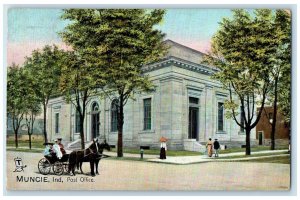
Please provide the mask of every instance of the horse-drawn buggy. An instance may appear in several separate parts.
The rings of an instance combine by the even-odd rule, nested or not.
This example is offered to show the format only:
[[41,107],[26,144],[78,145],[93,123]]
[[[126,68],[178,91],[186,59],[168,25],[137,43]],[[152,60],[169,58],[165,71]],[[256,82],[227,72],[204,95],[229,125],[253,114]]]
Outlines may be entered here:
[[68,172],[69,170],[69,164],[68,160],[64,160],[60,159],[54,157],[53,159],[49,159],[49,157],[46,157],[45,155],[45,157],[41,159],[38,163],[38,169],[41,174],[46,175],[50,174],[52,168],[53,173],[57,175],[61,175],[65,172]]
[[[106,141],[100,144],[99,144],[97,139],[94,139],[91,145],[87,149],[83,150],[77,150],[73,151],[69,154],[66,154],[58,158],[56,151],[52,151],[52,147],[53,143],[44,143],[47,145],[49,144],[49,147],[45,149],[44,156],[38,163],[38,169],[41,174],[46,175],[50,174],[52,168],[53,173],[57,175],[61,175],[65,172],[72,174],[70,175],[75,175],[75,167],[80,168],[81,173],[83,173],[82,168],[82,162],[90,162],[91,174],[93,176],[95,176],[94,168],[96,170],[96,174],[98,174],[98,165],[101,158],[109,157],[109,156],[102,154],[104,149],[110,151],[110,147]],[[49,152],[49,154],[45,154],[45,152]]]

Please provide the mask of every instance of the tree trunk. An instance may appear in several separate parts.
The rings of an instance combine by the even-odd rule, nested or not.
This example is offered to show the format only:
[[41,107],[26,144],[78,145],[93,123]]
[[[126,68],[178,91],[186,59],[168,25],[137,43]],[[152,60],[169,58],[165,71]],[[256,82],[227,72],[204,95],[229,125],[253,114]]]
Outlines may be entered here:
[[[15,137],[15,147],[18,148],[18,125],[17,125],[15,124],[16,122],[15,119],[16,121],[15,116],[12,118],[13,122],[13,126]],[[18,121],[17,123],[18,124]]]
[[15,147],[18,148],[18,130],[14,130],[15,136]]
[[29,134],[29,149],[33,148],[32,147],[31,134]]
[[47,107],[47,104],[45,103],[43,104],[44,112],[43,110],[44,116],[43,131],[45,143],[49,142],[48,141],[47,137],[46,124],[46,119],[47,109],[46,111]]
[[85,143],[84,128],[84,117],[80,116],[80,131],[81,143],[81,147],[84,151],[85,147]]
[[118,123],[117,121],[118,125],[117,127],[118,129],[118,141],[117,156],[119,157],[123,157],[123,128],[124,120],[123,103],[123,96],[120,97],[120,98],[118,114]]
[[271,150],[275,150],[275,133],[276,129],[277,113],[277,96],[278,96],[277,92],[278,78],[276,77],[275,79],[274,94],[273,111],[273,119],[272,123],[271,138]]
[[246,127],[246,153],[245,151],[246,155],[251,155],[251,151],[250,136],[250,131],[252,130]]
[[29,135],[29,142],[30,148],[31,150],[31,146],[32,142],[31,137],[33,133],[33,129],[35,120],[34,114],[32,112],[31,114],[31,125]]

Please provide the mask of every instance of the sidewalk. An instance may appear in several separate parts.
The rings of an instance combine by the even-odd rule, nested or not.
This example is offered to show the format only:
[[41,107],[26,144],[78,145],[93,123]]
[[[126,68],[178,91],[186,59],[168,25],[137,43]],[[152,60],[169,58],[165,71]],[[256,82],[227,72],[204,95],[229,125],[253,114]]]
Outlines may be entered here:
[[[123,153],[123,156],[126,157],[131,158],[129,157],[134,158],[140,158],[140,154],[133,154],[127,153]],[[159,155],[154,155],[144,154],[143,157],[145,159],[150,159],[159,158]],[[105,151],[103,152],[105,153],[103,154],[108,155],[112,157],[116,157],[117,156],[117,152]],[[17,149],[13,146],[6,146],[6,149],[11,150],[9,149],[14,150]],[[44,149],[40,148],[31,148],[31,150],[34,150],[41,151],[41,153],[42,153]],[[23,147],[18,147],[18,149],[30,150],[29,149],[28,147],[24,147],[22,146]],[[72,152],[74,150],[65,149],[68,154]]]
[[[159,159],[159,155],[143,154],[144,161],[151,162],[161,163],[172,164],[183,164],[181,165],[188,164],[199,163],[212,162],[233,161],[258,159],[257,158],[259,157],[248,157],[234,158],[237,156],[241,156],[245,155],[245,152],[237,152],[233,153],[219,154],[219,158],[211,157],[206,156],[208,155],[190,156],[168,156],[167,154],[167,159],[161,160],[163,159]],[[260,158],[274,157],[283,156],[287,156],[290,154],[284,154],[288,152],[287,148],[286,150],[272,150],[274,151],[269,150],[253,152],[251,152],[251,155],[260,154]],[[123,157],[126,158],[140,158],[140,154],[123,153]],[[104,154],[113,157],[117,157],[117,152],[112,152],[104,151]],[[35,148],[31,148],[34,150],[41,150],[41,154],[43,150],[44,149]],[[19,147],[19,149],[28,149],[28,147]],[[14,147],[7,146],[7,149],[14,149]],[[273,154],[276,153],[282,153],[282,154],[274,155],[270,155],[268,154]],[[66,150],[67,154],[68,153],[72,152],[70,150]],[[265,154],[265,156],[261,156],[261,154]],[[232,157],[233,158],[228,158],[228,157]]]
[[[236,153],[219,154],[219,158],[211,157],[206,156],[208,155],[190,156],[167,156],[167,159],[161,160],[163,159],[159,159],[159,155],[154,155],[144,154],[143,157],[145,161],[152,162],[171,164],[189,164],[198,163],[213,162],[228,161],[249,160],[256,159],[259,157],[249,157],[235,158],[235,156],[241,156],[245,155],[245,152],[234,152]],[[270,155],[268,154],[279,153],[286,153],[289,151],[287,150],[266,150],[264,151],[252,152],[251,155],[260,154],[260,158],[265,157],[263,158],[272,157],[282,156],[286,156],[289,154]],[[140,154],[137,154],[123,153],[124,158],[140,158]],[[118,153],[114,152],[111,152],[105,151],[104,154],[114,157],[116,157]],[[261,156],[261,154],[265,154],[265,156]],[[226,158],[228,157],[233,157],[231,158]]]
[[[237,152],[235,153],[219,154],[219,158],[212,157],[208,157],[207,155],[196,156],[192,156],[176,157],[167,156],[167,159],[163,160],[158,158],[152,159],[148,159],[147,161],[151,162],[155,162],[173,164],[187,164],[200,163],[222,161],[230,161],[247,160],[256,159],[259,157],[252,157],[244,158],[246,157],[240,158],[234,158],[235,155],[236,156],[240,156],[245,155],[245,152]],[[268,151],[264,151],[252,152],[251,155],[260,154],[265,154],[267,155],[263,157],[287,156],[286,155],[269,155],[267,154],[278,153],[285,153],[289,151],[287,150],[272,150],[274,151],[266,150]],[[223,157],[233,157],[233,158],[219,159]]]

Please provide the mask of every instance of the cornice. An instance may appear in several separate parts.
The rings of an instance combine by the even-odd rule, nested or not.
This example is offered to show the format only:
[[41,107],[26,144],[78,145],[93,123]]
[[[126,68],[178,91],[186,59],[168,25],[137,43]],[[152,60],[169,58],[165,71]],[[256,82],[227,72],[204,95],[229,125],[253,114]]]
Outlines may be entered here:
[[201,64],[194,63],[177,57],[171,56],[169,56],[157,62],[150,64],[144,66],[142,70],[144,71],[142,72],[148,72],[160,69],[166,67],[170,66],[174,66],[192,71],[203,74],[208,75],[212,75],[218,71],[217,68],[214,68]]

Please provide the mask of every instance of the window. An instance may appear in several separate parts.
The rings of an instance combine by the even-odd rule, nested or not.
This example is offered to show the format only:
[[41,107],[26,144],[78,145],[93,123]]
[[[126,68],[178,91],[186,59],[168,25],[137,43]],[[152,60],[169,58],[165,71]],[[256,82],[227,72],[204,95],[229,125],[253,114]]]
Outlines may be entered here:
[[[240,124],[243,126],[245,126],[245,120],[243,116],[242,115],[243,110],[242,109],[242,105],[240,108]],[[240,132],[244,132],[245,131],[243,127],[240,127]]]
[[75,133],[79,133],[80,131],[80,115],[78,110],[76,110],[75,121]]
[[272,120],[273,118],[273,113],[271,111],[269,114],[269,120]]
[[223,131],[224,129],[224,103],[219,102],[218,105],[218,131]]
[[149,99],[144,99],[144,130],[151,130],[151,98],[147,98]]
[[100,115],[99,106],[97,102],[93,102],[91,110],[91,139],[93,139],[97,137],[98,137],[100,132],[99,133],[100,128],[99,130],[100,122]]
[[99,106],[97,102],[94,102],[92,105],[92,112],[94,113],[98,113],[99,111]]
[[198,104],[199,103],[199,99],[198,98],[190,97],[189,98],[189,103],[192,104]]
[[56,113],[55,116],[55,132],[56,134],[59,133],[59,113]]
[[119,100],[115,99],[112,101],[111,108],[111,132],[116,132],[117,130],[118,118],[117,113],[118,115],[118,101]]

